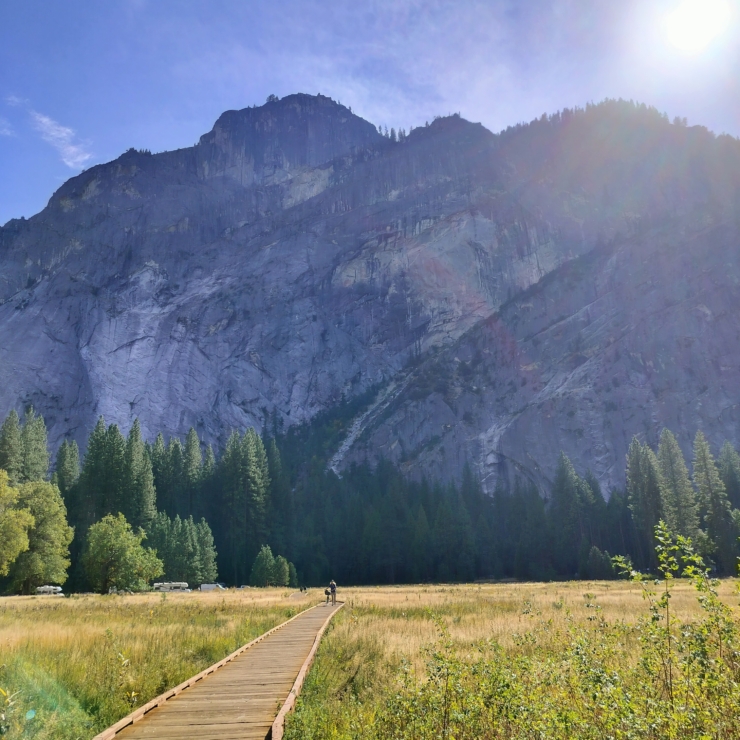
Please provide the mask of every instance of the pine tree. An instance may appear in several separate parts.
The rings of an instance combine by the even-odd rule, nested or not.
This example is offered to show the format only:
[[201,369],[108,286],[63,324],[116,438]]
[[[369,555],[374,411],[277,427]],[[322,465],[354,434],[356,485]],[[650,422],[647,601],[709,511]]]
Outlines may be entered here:
[[31,406],[25,415],[21,433],[22,461],[20,481],[25,482],[44,480],[47,476],[49,465],[49,454],[47,446],[47,433],[43,417],[36,415]]
[[661,434],[658,452],[658,457],[663,483],[664,483],[662,501],[666,523],[673,532],[696,539],[698,530],[698,518],[696,496],[690,480],[688,470],[681,450],[675,437],[668,429],[664,429]]
[[17,485],[20,481],[22,473],[23,457],[19,418],[15,410],[11,410],[0,428],[0,469],[7,471],[11,487]]
[[267,536],[266,516],[269,498],[269,469],[267,457],[263,442],[254,429],[250,427],[245,433],[242,442],[242,458],[243,481],[246,486],[245,507],[245,520],[247,524],[246,539],[246,552],[248,557],[255,551],[257,543]]
[[128,507],[125,490],[126,452],[127,445],[125,438],[116,424],[111,424],[106,431],[105,442],[105,457],[103,467],[103,478],[100,483],[102,508],[103,515],[121,513]]
[[717,566],[721,573],[735,576],[737,551],[736,541],[737,533],[726,491],[708,444],[702,432],[698,430],[694,444],[694,454],[693,477],[698,494],[703,521],[707,534],[713,544]]
[[288,551],[288,544],[293,526],[293,518],[294,514],[289,483],[283,469],[281,454],[274,438],[267,440],[266,447],[270,485],[270,492],[268,504],[270,539],[279,551]]
[[288,586],[290,581],[290,568],[287,559],[281,555],[278,555],[274,560],[272,575],[271,580],[271,585],[282,587]]
[[57,453],[55,468],[55,481],[63,497],[66,497],[78,479],[80,474],[80,467],[79,450],[76,441],[69,442],[64,440]]
[[593,545],[601,545],[603,540],[602,522],[603,522],[606,510],[606,502],[598,480],[591,470],[587,470],[586,475],[583,480],[585,486],[582,488],[583,494],[582,498],[585,504],[588,533],[588,544]]
[[417,512],[414,523],[414,528],[411,534],[411,540],[410,553],[412,580],[417,581],[427,581],[430,576],[429,569],[430,547],[430,528],[423,504],[420,503]]
[[298,588],[299,586],[297,571],[294,564],[291,561],[289,564],[289,583],[288,585],[292,588]]
[[569,458],[561,452],[552,487],[549,510],[553,536],[554,551],[553,560],[558,574],[572,576],[577,572],[580,546],[585,534],[585,525],[583,507],[583,488],[585,484],[577,474]]
[[167,450],[167,483],[170,494],[170,508],[168,511],[172,517],[175,514],[184,514],[186,507],[185,503],[186,495],[183,472],[183,448],[179,438],[174,437],[170,439]]
[[201,569],[201,582],[212,583],[216,581],[218,577],[217,566],[217,553],[212,532],[208,524],[205,519],[201,519],[199,523],[196,525]]
[[103,498],[100,486],[104,484],[107,473],[106,435],[107,431],[104,418],[100,416],[88,439],[82,470],[80,475],[78,497],[74,509],[77,516],[73,517],[78,532],[85,532],[90,525],[104,515],[103,506]]
[[256,557],[250,573],[250,584],[254,586],[263,587],[270,585],[274,574],[275,561],[270,546],[263,545]]
[[179,545],[181,561],[181,577],[177,580],[183,580],[187,582],[191,585],[199,585],[203,582],[199,543],[198,540],[196,526],[192,517],[179,521]]
[[157,499],[157,508],[168,513],[172,511],[171,494],[169,483],[167,449],[163,435],[160,431],[157,436],[154,443],[151,448],[151,455],[152,469]]
[[221,498],[221,509],[225,514],[225,534],[227,558],[233,570],[233,581],[236,585],[244,575],[243,565],[246,561],[246,528],[247,522],[246,489],[243,472],[241,437],[235,430],[229,437],[218,467]]
[[740,455],[727,440],[725,442],[720,452],[719,463],[720,476],[725,486],[728,498],[732,507],[736,508],[740,508]]
[[639,535],[641,560],[651,568],[657,567],[654,544],[654,528],[663,517],[662,497],[664,489],[664,485],[657,458],[648,445],[641,445],[637,437],[633,437],[627,456],[627,490],[629,503]]
[[53,484],[43,481],[34,481],[19,486],[19,500],[18,505],[30,511],[34,518],[34,525],[28,530],[29,548],[21,554],[10,569],[10,575],[14,590],[27,594],[34,593],[36,587],[45,584],[63,584],[67,579],[67,571],[70,565],[69,546],[73,537],[73,529],[67,524],[66,509],[58,488]]
[[207,479],[211,477],[215,473],[216,467],[216,460],[212,445],[209,444],[204,457],[202,469],[202,478]]
[[185,509],[188,516],[194,516],[196,500],[198,493],[201,478],[202,462],[202,457],[199,438],[195,429],[191,427],[187,436],[183,456],[183,480],[185,488]]
[[106,428],[105,419],[101,416],[89,437],[81,473],[78,482],[73,488],[73,503],[70,507],[74,513],[72,518],[81,533],[86,531],[91,524],[108,514],[121,512],[128,509],[128,503],[124,492],[127,442],[114,423]]
[[172,526],[172,522],[164,511],[159,511],[155,516],[148,524],[146,530],[147,537],[146,539],[148,547],[155,551],[157,556],[163,562],[163,575],[168,580],[172,580],[172,564],[176,556],[176,544],[173,537]]
[[156,516],[156,494],[151,460],[146,451],[141,435],[140,423],[137,417],[134,422],[128,436],[126,443],[123,474],[123,490],[122,511],[130,523],[135,527],[144,527]]
[[216,559],[217,555],[211,530],[204,518],[197,525],[191,516],[184,520],[177,516],[172,521],[161,511],[149,527],[149,542],[157,551],[164,564],[165,575],[168,580],[185,581],[191,586],[198,586],[205,582],[213,582],[217,577]]

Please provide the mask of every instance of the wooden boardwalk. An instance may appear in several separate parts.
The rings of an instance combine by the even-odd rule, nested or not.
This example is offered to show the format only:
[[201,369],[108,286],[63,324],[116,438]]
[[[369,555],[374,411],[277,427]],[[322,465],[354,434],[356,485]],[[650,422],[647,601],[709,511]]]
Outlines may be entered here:
[[[295,700],[294,685],[299,690],[324,628],[342,603],[334,607],[321,604],[298,615],[250,646],[239,655],[189,686],[170,698],[171,691],[99,735],[95,740],[138,740],[159,738],[166,740],[193,738],[200,740],[263,740],[272,735],[273,722],[277,725],[275,735],[282,736],[282,719]],[[152,709],[143,712],[150,704]]]

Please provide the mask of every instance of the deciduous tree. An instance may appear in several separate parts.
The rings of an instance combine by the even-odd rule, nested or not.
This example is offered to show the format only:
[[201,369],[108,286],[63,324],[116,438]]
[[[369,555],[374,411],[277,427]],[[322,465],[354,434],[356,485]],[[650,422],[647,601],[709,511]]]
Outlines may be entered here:
[[82,560],[88,580],[95,591],[102,593],[108,593],[110,589],[123,590],[144,590],[149,582],[163,573],[162,562],[151,549],[141,546],[146,536],[143,530],[134,531],[121,513],[114,515],[107,515],[100,521],[92,525],[88,531],[86,546]]
[[28,530],[34,525],[34,518],[28,508],[17,508],[19,493],[17,489],[10,486],[6,470],[0,470],[0,576],[7,576],[9,568],[19,555],[27,550],[29,546]]
[[63,584],[67,579],[67,571],[70,565],[69,546],[73,537],[73,529],[68,525],[66,508],[56,485],[45,481],[33,481],[19,486],[18,506],[30,511],[34,519],[34,525],[28,529],[29,548],[20,554],[10,570],[10,575],[14,590],[27,594],[33,593],[36,587],[45,584]]

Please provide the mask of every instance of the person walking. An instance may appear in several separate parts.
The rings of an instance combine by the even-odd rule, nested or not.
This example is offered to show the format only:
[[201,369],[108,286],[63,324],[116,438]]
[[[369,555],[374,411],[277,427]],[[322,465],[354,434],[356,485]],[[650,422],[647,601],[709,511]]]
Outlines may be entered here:
[[330,600],[331,595],[331,591],[330,587],[327,587],[324,592],[326,597],[326,605],[328,605]]
[[332,605],[336,605],[336,591],[337,587],[336,583],[333,579],[330,583],[330,589],[331,595]]

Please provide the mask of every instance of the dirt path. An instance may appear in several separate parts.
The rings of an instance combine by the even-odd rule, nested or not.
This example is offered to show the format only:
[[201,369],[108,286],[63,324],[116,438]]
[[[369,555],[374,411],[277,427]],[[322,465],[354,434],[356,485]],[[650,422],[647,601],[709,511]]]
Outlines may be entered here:
[[167,740],[193,738],[200,740],[249,740],[266,738],[278,713],[288,699],[299,675],[301,684],[318,635],[341,604],[334,607],[321,604],[300,614],[251,644],[241,654],[216,668],[190,680],[194,685],[179,687],[180,692],[173,696],[168,692],[97,736],[94,740],[130,740],[148,738]]

